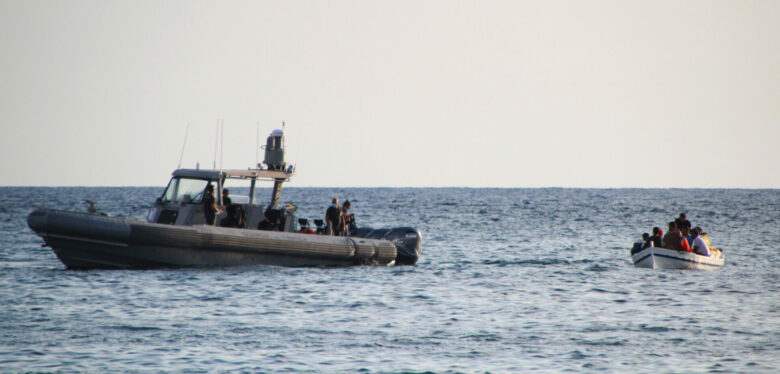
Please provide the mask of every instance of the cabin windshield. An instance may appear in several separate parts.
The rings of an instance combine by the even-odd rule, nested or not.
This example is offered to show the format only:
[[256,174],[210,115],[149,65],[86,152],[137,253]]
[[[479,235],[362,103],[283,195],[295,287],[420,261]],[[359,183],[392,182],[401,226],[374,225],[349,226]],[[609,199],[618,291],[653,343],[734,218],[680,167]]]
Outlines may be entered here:
[[179,178],[172,178],[162,197],[162,202],[173,202],[196,203],[200,203],[203,196],[203,192],[210,181],[201,179]]

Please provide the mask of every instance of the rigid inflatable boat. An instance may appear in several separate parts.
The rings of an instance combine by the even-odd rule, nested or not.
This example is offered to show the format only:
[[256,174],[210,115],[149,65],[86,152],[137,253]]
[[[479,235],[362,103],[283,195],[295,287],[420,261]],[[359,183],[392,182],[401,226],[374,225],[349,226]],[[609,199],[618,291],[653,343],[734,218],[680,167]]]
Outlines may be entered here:
[[[294,168],[284,162],[284,132],[275,129],[268,138],[265,148],[265,160],[255,168],[243,170],[176,169],[162,196],[156,199],[146,221],[127,218],[106,216],[94,211],[86,213],[46,209],[37,209],[28,216],[28,226],[40,236],[67,268],[78,269],[101,268],[142,268],[198,266],[229,266],[262,264],[284,266],[414,265],[421,251],[421,235],[418,230],[408,227],[390,229],[350,228],[345,236],[327,236],[320,220],[316,232],[298,227],[307,225],[306,220],[295,218],[296,207],[290,203],[283,209],[278,208],[282,183],[293,177]],[[202,200],[208,185],[221,192],[226,181],[242,180],[250,183],[248,196],[232,196],[231,209],[217,215],[218,226],[206,225]],[[274,182],[271,201],[266,207],[254,201],[255,185],[260,179]],[[214,195],[217,204],[222,205],[222,193]]]

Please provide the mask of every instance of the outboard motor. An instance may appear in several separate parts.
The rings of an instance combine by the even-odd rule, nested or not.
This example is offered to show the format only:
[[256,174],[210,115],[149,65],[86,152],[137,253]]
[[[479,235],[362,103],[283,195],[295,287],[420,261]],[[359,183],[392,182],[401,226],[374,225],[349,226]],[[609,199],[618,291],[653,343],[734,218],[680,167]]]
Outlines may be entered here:
[[285,160],[284,141],[284,131],[280,129],[274,129],[268,137],[265,149],[265,157],[263,163],[267,164],[268,170],[280,171],[284,171],[286,166]]
[[326,227],[323,220],[321,219],[314,219],[314,223],[316,226],[316,233],[319,234],[325,234],[326,230]]

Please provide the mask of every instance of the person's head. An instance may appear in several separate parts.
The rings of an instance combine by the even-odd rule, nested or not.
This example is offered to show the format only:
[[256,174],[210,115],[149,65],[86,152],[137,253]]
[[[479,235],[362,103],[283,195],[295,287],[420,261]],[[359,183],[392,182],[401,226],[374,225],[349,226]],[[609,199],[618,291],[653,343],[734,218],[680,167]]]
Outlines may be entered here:
[[686,214],[684,213],[680,213],[679,215],[679,219],[681,220],[685,220],[686,218]]
[[214,192],[214,188],[213,185],[209,184],[208,186],[207,184],[206,190],[207,192],[212,193]]
[[647,233],[643,233],[642,236],[643,240],[647,241],[648,240],[649,240],[650,235]]
[[337,204],[339,203],[339,199],[336,197],[335,196],[332,200],[332,204]]
[[668,226],[670,231],[676,229],[677,227],[677,226],[676,222],[672,221],[673,222],[669,222]]
[[351,204],[349,200],[348,200],[343,203],[343,208],[348,209],[351,207]]
[[690,233],[690,227],[686,226],[682,226],[680,229],[681,233],[685,236],[689,235]]
[[701,231],[700,231],[701,229],[697,227],[691,230],[691,234],[692,238],[695,238],[700,235]]
[[229,192],[229,190],[227,189],[223,189],[222,193],[224,197],[225,196],[228,196]]
[[660,231],[660,228],[658,227],[653,227],[652,231],[653,235],[658,235]]

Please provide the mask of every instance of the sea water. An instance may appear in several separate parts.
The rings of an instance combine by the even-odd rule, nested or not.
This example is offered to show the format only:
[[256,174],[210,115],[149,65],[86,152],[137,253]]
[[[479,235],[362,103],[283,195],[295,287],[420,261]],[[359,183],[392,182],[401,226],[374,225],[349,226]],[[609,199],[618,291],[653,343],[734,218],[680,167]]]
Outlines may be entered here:
[[[139,270],[67,270],[26,225],[27,213],[38,207],[85,211],[84,199],[92,199],[104,214],[143,219],[162,188],[5,188],[0,188],[0,372],[469,372],[777,372],[780,367],[780,255],[780,190],[584,189],[346,188],[286,188],[282,201],[297,204],[299,217],[322,218],[332,196],[351,200],[358,225],[378,227],[414,226],[423,233],[422,256],[415,267],[286,268],[267,266]],[[711,271],[652,270],[633,267],[629,253],[632,243],[655,226],[663,227],[681,212],[708,234],[713,245],[724,250],[726,262],[722,269]],[[271,192],[263,189],[257,196],[268,199]]]

